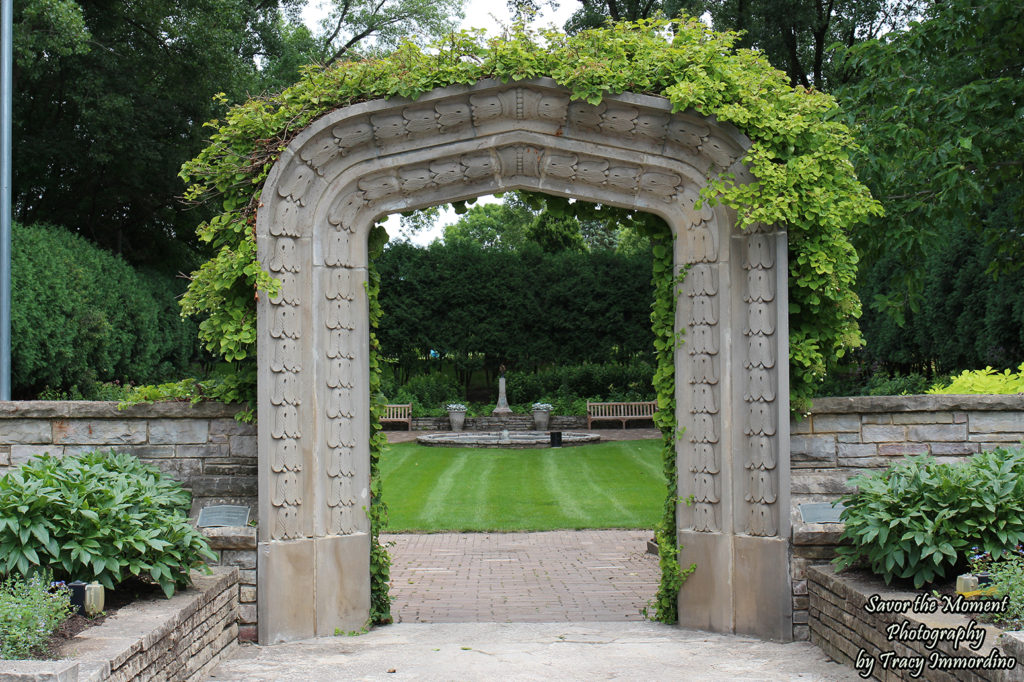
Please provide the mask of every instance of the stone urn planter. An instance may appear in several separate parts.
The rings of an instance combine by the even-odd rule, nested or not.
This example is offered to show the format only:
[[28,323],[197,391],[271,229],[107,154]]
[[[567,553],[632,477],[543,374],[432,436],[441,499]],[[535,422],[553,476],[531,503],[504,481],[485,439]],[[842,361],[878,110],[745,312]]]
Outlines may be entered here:
[[467,409],[465,405],[459,404],[449,404],[446,408],[448,412],[451,428],[452,431],[461,432],[463,429],[465,421]]
[[539,431],[544,431],[548,429],[550,420],[550,414],[552,409],[552,405],[545,403],[534,403],[532,406],[532,413],[535,429]]

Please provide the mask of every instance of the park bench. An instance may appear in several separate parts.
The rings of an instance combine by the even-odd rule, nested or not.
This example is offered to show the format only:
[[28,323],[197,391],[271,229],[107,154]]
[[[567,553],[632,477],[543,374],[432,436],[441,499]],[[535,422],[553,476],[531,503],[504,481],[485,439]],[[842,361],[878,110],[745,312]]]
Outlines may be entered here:
[[385,407],[385,414],[380,418],[381,423],[389,422],[392,423],[406,423],[410,432],[412,429],[412,417],[411,413],[412,409],[412,404],[387,404]]
[[657,408],[657,401],[627,402],[593,402],[587,401],[588,430],[594,421],[621,421],[624,429],[628,420],[647,419],[652,420]]

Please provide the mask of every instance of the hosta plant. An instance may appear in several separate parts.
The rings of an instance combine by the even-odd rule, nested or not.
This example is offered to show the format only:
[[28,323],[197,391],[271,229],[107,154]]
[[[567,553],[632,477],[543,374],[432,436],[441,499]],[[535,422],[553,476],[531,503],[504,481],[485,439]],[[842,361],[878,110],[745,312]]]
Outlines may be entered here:
[[177,481],[130,455],[108,451],[61,457],[40,455],[0,478],[0,575],[19,574],[26,577],[41,570],[51,571],[57,579],[96,581],[111,589],[132,575],[157,581],[168,597],[190,583],[189,569],[205,567],[204,559],[216,559],[203,537],[187,520],[191,496]]
[[851,481],[859,490],[841,499],[846,508],[840,515],[845,524],[842,538],[849,543],[838,549],[837,565],[842,569],[862,560],[888,583],[895,579],[912,580],[915,587],[950,577],[971,553],[989,552],[995,560],[1024,540],[1024,449],[997,449],[978,454],[963,462],[952,464],[940,463],[927,456],[910,458],[881,472],[854,477]]

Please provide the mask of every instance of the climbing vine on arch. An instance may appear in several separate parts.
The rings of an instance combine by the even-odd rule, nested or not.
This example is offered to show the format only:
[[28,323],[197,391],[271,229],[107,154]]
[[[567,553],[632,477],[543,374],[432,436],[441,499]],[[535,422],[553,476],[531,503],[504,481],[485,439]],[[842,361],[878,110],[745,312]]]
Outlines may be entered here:
[[[309,68],[300,82],[276,96],[251,100],[230,110],[223,121],[213,121],[209,147],[181,169],[191,201],[219,201],[220,213],[200,226],[197,233],[215,253],[194,275],[183,301],[183,313],[201,317],[200,337],[233,370],[215,392],[220,399],[253,401],[255,393],[256,291],[274,292],[277,285],[257,261],[254,229],[260,194],[270,169],[291,140],[320,115],[361,101],[398,96],[413,99],[436,88],[493,78],[504,82],[548,76],[567,89],[573,98],[597,105],[605,95],[629,92],[666,97],[676,111],[690,110],[734,125],[753,141],[744,159],[756,181],[743,185],[727,175],[710,178],[701,200],[735,210],[739,228],[768,223],[789,231],[789,269],[791,397],[795,410],[806,409],[815,384],[841,355],[863,343],[856,322],[861,307],[853,289],[857,257],[846,235],[850,227],[881,210],[855,176],[848,155],[854,144],[850,132],[835,116],[835,101],[821,93],[790,88],[785,74],[772,68],[759,53],[735,48],[736,34],[714,32],[695,19],[621,24],[569,36],[553,31],[531,32],[519,27],[500,37],[489,39],[464,31],[427,50],[408,43],[384,58],[339,64],[329,69]],[[654,278],[674,278],[672,267],[657,271]]]

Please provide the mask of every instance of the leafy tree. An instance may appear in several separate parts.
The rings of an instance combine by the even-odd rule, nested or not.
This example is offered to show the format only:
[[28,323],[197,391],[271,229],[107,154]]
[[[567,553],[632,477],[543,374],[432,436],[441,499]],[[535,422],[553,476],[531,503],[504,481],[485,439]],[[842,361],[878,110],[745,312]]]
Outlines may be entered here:
[[454,30],[463,17],[462,0],[331,0],[329,14],[321,21],[318,62],[324,66],[370,52],[381,53],[393,50],[403,39],[440,37]]
[[884,255],[894,259],[891,286],[875,292],[873,304],[899,315],[908,300],[915,308],[922,298],[924,265],[931,251],[949,249],[948,231],[963,223],[996,248],[987,267],[991,272],[1010,269],[1024,262],[1024,195],[1021,171],[1024,161],[1024,119],[1020,108],[1024,92],[1024,5],[1014,0],[955,0],[930,7],[924,20],[905,31],[849,49],[844,64],[859,77],[837,93],[863,142],[855,161],[859,175],[886,207],[886,217],[872,220],[855,233],[856,246],[871,262]]
[[[185,213],[175,198],[181,194],[177,170],[205,144],[201,123],[218,115],[228,101],[236,101],[261,88],[256,59],[265,58],[282,20],[278,0],[141,0],[128,4],[119,0],[29,0],[17,4],[15,22],[14,210],[21,221],[60,224],[79,231],[92,240],[133,260],[187,266],[175,240],[190,239],[196,216]],[[216,92],[229,93],[218,102],[211,98]],[[293,81],[297,72],[281,75]]]
[[522,248],[528,240],[527,230],[535,218],[534,213],[513,194],[507,194],[503,203],[479,204],[472,207],[455,223],[446,227],[444,233],[444,240],[446,244],[469,242],[478,244],[485,247],[516,250]]
[[[854,356],[859,365],[900,375],[914,372],[929,376],[951,374],[965,369],[989,366],[1000,368],[1016,367],[1024,356],[1024,271],[1005,273],[996,280],[986,273],[986,267],[992,261],[996,247],[986,244],[964,224],[948,223],[944,226],[943,248],[930,249],[922,263],[921,294],[928,304],[913,308],[906,304],[899,310],[899,320],[883,311],[869,310],[860,321],[867,345]],[[891,254],[866,263],[862,268],[861,292],[869,298],[892,289],[891,273],[900,269],[898,254]]]
[[586,245],[581,234],[579,222],[573,217],[556,215],[546,211],[536,217],[530,227],[528,233],[531,240],[539,245],[545,252],[554,253],[565,251],[574,251],[581,252],[586,251]]
[[674,9],[698,16],[708,13],[715,29],[742,31],[740,46],[760,49],[776,67],[784,69],[794,86],[829,90],[845,76],[833,63],[833,48],[838,45],[848,47],[893,31],[904,25],[927,5],[928,0],[767,0],[668,0],[677,3]]
[[[843,73],[837,73],[832,62],[833,45],[850,46],[895,30],[920,13],[930,0],[759,0],[580,0],[581,6],[564,27],[570,32],[599,27],[608,21],[631,21],[662,15],[669,17],[708,15],[715,30],[742,32],[738,46],[760,49],[773,65],[786,71],[792,85],[808,88],[830,89],[834,81],[843,79]],[[537,0],[510,0],[510,8],[517,8],[523,16],[540,10]]]
[[208,209],[189,210],[180,202],[181,186],[177,175],[183,163],[197,154],[207,141],[203,123],[223,115],[227,105],[269,92],[276,92],[297,81],[305,64],[357,57],[372,49],[390,49],[405,34],[427,37],[448,31],[461,1],[389,0],[378,2],[336,0],[321,33],[313,33],[301,23],[299,13],[306,0],[84,0],[27,0],[15,4],[14,207],[16,216],[24,223],[44,222],[68,227],[137,263],[146,262],[173,270],[194,267],[189,255],[196,223],[209,215]]
[[659,14],[669,17],[679,16],[678,0],[628,0],[580,0],[580,7],[567,22],[565,28],[570,33],[603,26],[609,19],[616,22],[623,21],[635,21],[654,17]]

